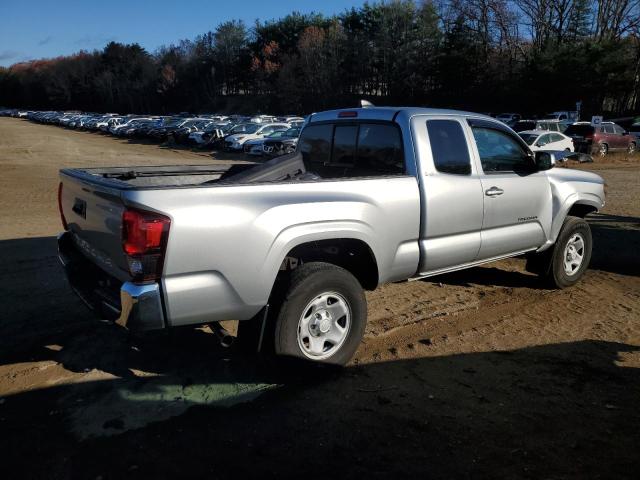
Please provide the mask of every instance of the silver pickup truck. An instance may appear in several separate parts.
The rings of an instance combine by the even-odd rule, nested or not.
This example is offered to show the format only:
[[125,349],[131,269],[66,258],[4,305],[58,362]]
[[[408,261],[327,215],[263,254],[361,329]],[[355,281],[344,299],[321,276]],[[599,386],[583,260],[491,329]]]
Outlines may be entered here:
[[385,283],[435,275],[519,255],[527,255],[527,269],[541,275],[550,285],[561,288],[575,284],[588,266],[593,242],[585,216],[604,206],[604,181],[594,173],[554,167],[555,153],[533,152],[511,129],[490,117],[464,112],[415,108],[376,107],[322,112],[312,115],[302,131],[296,152],[259,164],[65,169],[60,172],[59,203],[64,231],[59,238],[59,256],[75,292],[102,316],[135,331],[240,320],[240,340],[246,335],[281,355],[340,365],[352,358],[363,335],[368,312],[364,292]]

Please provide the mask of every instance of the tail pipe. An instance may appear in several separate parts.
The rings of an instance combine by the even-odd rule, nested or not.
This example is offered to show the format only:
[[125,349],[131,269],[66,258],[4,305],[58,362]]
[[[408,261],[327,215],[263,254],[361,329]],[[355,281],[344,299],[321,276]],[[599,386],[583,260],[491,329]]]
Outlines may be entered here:
[[223,327],[221,326],[219,322],[214,322],[210,324],[210,328],[217,337],[222,347],[227,348],[232,347],[235,337]]

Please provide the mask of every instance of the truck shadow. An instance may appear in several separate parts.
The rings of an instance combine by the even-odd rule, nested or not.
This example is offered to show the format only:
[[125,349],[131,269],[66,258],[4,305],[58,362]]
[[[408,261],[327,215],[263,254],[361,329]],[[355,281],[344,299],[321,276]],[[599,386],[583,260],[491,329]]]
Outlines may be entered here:
[[518,270],[507,270],[499,267],[494,267],[494,263],[446,274],[426,278],[424,281],[448,285],[467,286],[477,285],[503,287],[508,288],[525,288],[538,290],[548,288],[537,276],[524,271],[525,260],[514,260],[512,259],[507,261],[517,265]]
[[[639,346],[591,340],[531,347],[509,351],[433,356],[426,346],[422,358],[347,367],[342,372],[275,368],[250,358],[224,354],[204,347],[195,335],[156,343],[118,360],[132,370],[149,365],[158,375],[85,381],[6,396],[0,406],[0,422],[5,433],[0,440],[5,467],[31,477],[120,478],[124,476],[146,477],[285,478],[324,478],[337,474],[344,478],[380,477],[437,478],[633,478],[640,464],[636,449],[640,438],[640,415],[636,407],[640,392]],[[77,348],[105,355],[99,343],[84,342]]]
[[618,216],[603,214],[594,214],[587,217],[592,230],[594,246],[590,268],[594,269],[624,275],[640,276],[640,218],[636,217]]
[[[129,337],[125,331],[96,321],[71,292],[57,262],[55,237],[0,241],[0,299],[4,308],[0,323],[0,367],[4,391],[0,391],[0,446],[5,470],[29,477],[91,478],[154,477],[324,477],[335,475],[351,478],[397,476],[431,478],[475,477],[486,478],[594,477],[635,478],[640,462],[636,449],[640,438],[640,414],[636,408],[640,394],[639,346],[590,340],[505,351],[436,356],[432,346],[419,344],[418,359],[351,366],[340,372],[325,369],[301,370],[230,352],[219,347],[211,332],[190,328],[141,340]],[[596,269],[637,275],[611,258],[622,253],[609,241],[635,246],[637,219],[606,217],[592,222],[597,248],[611,247],[593,260]],[[461,272],[456,281],[494,282],[507,277],[509,286],[530,288],[536,277],[492,267]],[[630,263],[638,260],[638,248],[625,252]],[[28,391],[34,369],[39,389]]]

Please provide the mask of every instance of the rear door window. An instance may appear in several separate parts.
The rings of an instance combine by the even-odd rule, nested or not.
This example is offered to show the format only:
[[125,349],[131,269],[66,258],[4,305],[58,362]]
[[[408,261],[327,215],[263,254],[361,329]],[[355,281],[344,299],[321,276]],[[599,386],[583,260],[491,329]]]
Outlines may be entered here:
[[427,129],[431,146],[432,154],[436,170],[445,173],[467,175],[471,173],[471,165],[467,143],[462,126],[458,122],[451,120],[429,120],[427,123]]
[[359,124],[332,124],[310,125],[303,130],[299,142],[299,149],[307,170],[327,179],[336,178],[374,177],[394,175],[403,175],[405,171],[401,134],[398,126],[390,124],[363,123]]
[[400,175],[405,173],[403,151],[399,128],[391,125],[377,124],[360,124],[359,129],[357,147],[358,163],[360,168],[364,170],[368,175],[374,175],[378,174],[389,175]]

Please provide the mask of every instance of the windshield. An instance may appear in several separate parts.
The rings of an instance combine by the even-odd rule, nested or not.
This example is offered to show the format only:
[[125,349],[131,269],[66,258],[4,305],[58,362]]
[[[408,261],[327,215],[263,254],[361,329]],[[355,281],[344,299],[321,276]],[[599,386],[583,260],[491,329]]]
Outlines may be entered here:
[[187,127],[191,127],[196,125],[200,122],[197,120],[189,120],[182,124],[182,125],[183,128]]
[[261,125],[255,124],[240,124],[233,128],[231,131],[232,134],[242,133],[251,134],[256,132],[260,126]]
[[208,124],[203,130],[208,133],[209,133],[217,129],[220,129],[224,131],[224,125],[223,125],[216,123],[210,123],[212,124]]
[[519,133],[519,136],[529,145],[533,145],[539,135],[535,134],[525,133]]
[[168,127],[176,127],[180,125],[184,120],[184,119],[179,118],[177,119],[167,119],[163,124],[163,126]]

